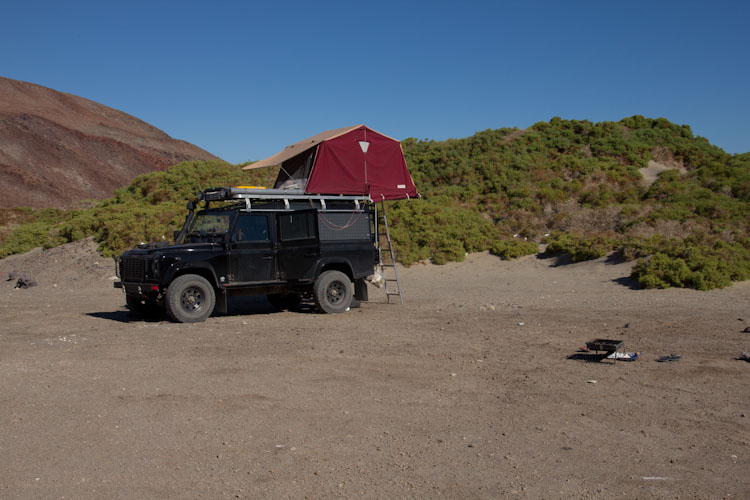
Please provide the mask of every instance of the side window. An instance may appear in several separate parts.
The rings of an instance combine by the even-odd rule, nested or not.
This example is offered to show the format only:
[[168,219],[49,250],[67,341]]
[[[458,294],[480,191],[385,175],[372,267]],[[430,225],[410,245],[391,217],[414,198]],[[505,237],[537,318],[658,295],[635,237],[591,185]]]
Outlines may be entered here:
[[232,241],[236,242],[249,241],[269,241],[268,219],[266,215],[249,215],[241,214],[236,222],[234,232],[232,236]]
[[281,241],[286,241],[316,238],[315,221],[316,213],[312,212],[305,212],[301,213],[283,214],[278,216],[280,235]]

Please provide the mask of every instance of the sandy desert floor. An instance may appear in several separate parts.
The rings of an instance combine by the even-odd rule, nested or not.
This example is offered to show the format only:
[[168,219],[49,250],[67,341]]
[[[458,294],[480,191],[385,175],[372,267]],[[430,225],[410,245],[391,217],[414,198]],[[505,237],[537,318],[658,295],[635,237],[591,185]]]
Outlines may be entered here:
[[[342,315],[320,315],[309,310],[277,312],[261,297],[233,301],[228,314],[194,325],[175,324],[163,318],[145,320],[128,315],[121,291],[112,288],[113,261],[96,255],[93,242],[88,241],[0,260],[0,483],[1,499],[376,498],[748,498],[750,487],[750,363],[734,359],[750,345],[750,281],[712,292],[685,290],[637,290],[628,278],[631,265],[612,258],[569,265],[532,256],[508,263],[487,254],[471,254],[464,263],[400,269],[406,304],[387,304],[382,291],[370,288],[371,302]],[[622,339],[626,350],[642,352],[637,362],[596,362],[575,351],[596,337]],[[6,274],[13,269],[24,271],[40,282],[36,288],[14,289]],[[680,353],[679,362],[656,362],[658,356]]]

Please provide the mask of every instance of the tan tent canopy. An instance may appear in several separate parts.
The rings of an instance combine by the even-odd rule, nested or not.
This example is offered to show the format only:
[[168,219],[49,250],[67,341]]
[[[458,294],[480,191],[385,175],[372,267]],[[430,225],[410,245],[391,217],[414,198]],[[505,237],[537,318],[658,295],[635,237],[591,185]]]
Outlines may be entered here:
[[356,126],[340,128],[322,132],[314,136],[285,147],[283,150],[270,157],[243,167],[244,170],[280,165],[284,162],[316,146],[322,142],[336,137],[363,126],[362,124]]
[[310,194],[352,195],[368,195],[374,200],[414,198],[418,193],[408,170],[400,142],[362,125],[326,131],[288,146],[278,153],[261,161],[245,166],[244,170],[280,165],[280,170],[273,189],[297,190]]

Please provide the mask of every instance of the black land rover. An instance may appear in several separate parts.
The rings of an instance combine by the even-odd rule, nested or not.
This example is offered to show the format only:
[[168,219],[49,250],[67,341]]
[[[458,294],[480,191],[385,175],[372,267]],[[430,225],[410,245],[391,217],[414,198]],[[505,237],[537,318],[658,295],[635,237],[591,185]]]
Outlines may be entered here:
[[[328,313],[343,312],[367,299],[366,277],[374,273],[378,258],[373,205],[361,197],[328,197],[274,192],[270,190],[257,194],[254,189],[218,188],[199,193],[199,201],[206,201],[206,208],[195,213],[196,202],[187,203],[189,212],[182,230],[175,233],[175,244],[143,244],[119,256],[117,288],[122,288],[129,308],[136,313],[156,312],[165,309],[174,320],[180,322],[202,322],[215,311],[226,312],[228,296],[266,294],[270,303],[281,309],[294,307],[304,298],[312,298],[320,311]],[[240,202],[214,208],[208,206],[214,200]]]

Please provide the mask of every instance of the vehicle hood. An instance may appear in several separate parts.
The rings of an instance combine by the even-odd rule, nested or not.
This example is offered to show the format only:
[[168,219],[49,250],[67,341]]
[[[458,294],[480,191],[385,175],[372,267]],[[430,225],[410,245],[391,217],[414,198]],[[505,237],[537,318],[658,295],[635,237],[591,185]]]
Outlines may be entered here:
[[209,242],[204,243],[194,243],[174,245],[156,245],[150,244],[140,245],[122,254],[123,257],[145,256],[149,256],[157,254],[161,255],[182,254],[187,252],[204,251],[210,251],[221,247],[221,243]]

